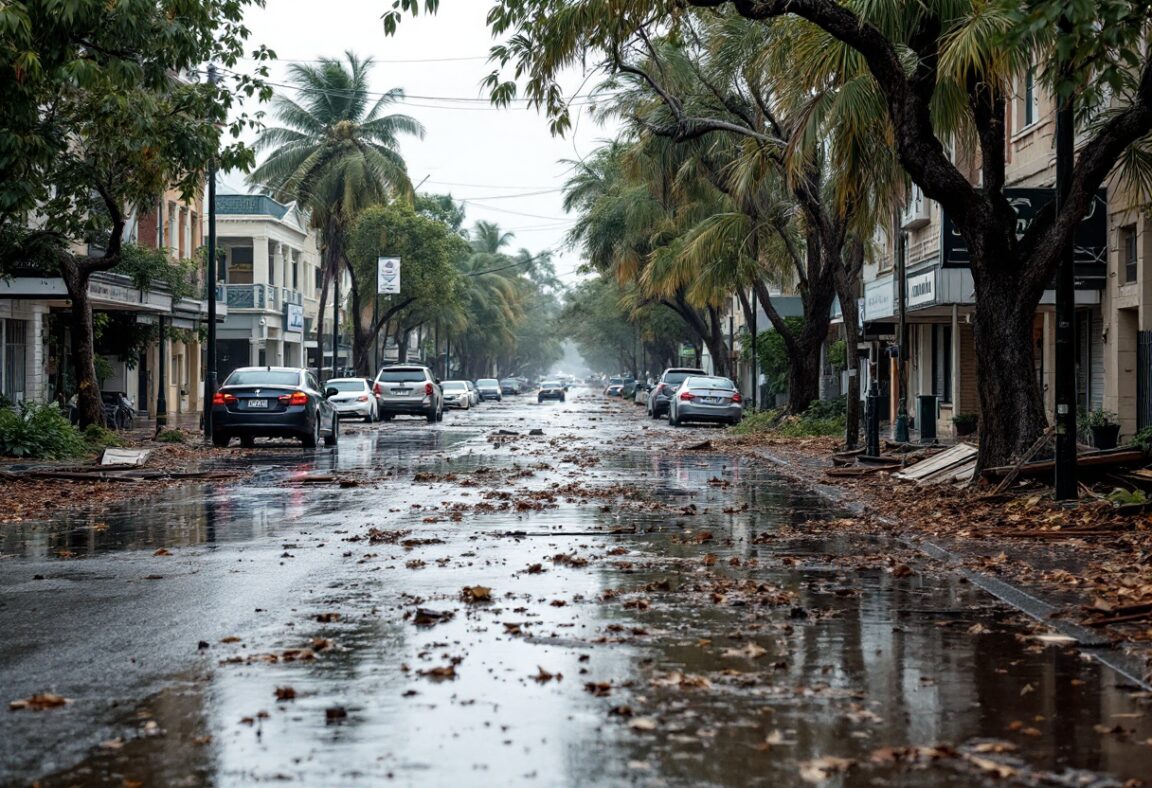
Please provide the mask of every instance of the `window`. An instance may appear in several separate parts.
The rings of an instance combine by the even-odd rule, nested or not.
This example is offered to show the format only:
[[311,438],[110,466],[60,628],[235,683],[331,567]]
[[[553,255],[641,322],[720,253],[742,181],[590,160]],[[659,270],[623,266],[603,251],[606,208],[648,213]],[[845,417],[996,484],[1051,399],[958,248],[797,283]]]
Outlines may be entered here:
[[1119,234],[1119,262],[1123,272],[1121,282],[1126,284],[1135,282],[1137,278],[1138,256],[1138,247],[1137,243],[1138,237],[1135,224],[1121,227]]
[[27,321],[8,319],[3,321],[3,384],[2,393],[5,398],[13,402],[25,400],[27,344]]
[[1034,69],[1030,68],[1025,75],[1024,82],[1023,111],[1024,127],[1030,126],[1037,121],[1037,100]]

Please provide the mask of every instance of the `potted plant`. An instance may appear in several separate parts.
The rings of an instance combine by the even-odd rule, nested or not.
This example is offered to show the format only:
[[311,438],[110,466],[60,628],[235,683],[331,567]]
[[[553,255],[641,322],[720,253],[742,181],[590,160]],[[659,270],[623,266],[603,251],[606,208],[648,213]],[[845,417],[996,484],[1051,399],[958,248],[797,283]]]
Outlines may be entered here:
[[956,437],[962,437],[970,435],[976,432],[978,420],[976,415],[971,413],[959,413],[952,417]]
[[1118,444],[1120,427],[1116,413],[1097,408],[1087,414],[1085,422],[1092,434],[1092,445],[1098,449],[1114,449]]

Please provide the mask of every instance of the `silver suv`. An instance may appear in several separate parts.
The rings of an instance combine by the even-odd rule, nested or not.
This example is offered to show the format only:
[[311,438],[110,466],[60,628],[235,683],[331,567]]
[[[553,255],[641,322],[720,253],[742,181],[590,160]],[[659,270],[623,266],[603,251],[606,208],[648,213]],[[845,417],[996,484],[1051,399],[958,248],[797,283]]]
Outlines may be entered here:
[[431,423],[443,420],[443,396],[439,382],[427,367],[416,365],[397,365],[382,368],[375,379],[373,388],[378,400],[380,418],[387,421],[400,414],[423,416]]

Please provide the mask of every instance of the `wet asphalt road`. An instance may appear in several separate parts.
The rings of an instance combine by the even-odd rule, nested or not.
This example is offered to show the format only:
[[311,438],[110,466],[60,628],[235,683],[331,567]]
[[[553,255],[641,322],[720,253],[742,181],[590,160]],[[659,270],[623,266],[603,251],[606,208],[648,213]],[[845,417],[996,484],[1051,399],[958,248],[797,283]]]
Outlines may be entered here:
[[848,785],[1118,784],[1152,774],[1152,706],[1113,675],[954,576],[884,542],[820,526],[840,514],[759,463],[682,445],[719,434],[644,420],[641,409],[582,389],[563,404],[506,398],[431,426],[417,420],[348,427],[336,452],[279,447],[222,463],[256,473],[239,487],[190,487],[47,523],[3,526],[0,540],[0,702],[49,691],[71,699],[64,708],[0,712],[0,783],[9,785],[245,785],[280,781],[306,785],[789,785],[819,782]]

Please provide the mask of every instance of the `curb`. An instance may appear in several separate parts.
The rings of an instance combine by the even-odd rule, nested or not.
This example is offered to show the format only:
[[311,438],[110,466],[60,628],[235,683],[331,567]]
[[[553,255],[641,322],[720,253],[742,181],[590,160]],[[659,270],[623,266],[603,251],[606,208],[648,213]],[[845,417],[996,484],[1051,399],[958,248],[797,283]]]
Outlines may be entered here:
[[[1126,681],[1143,690],[1152,692],[1152,673],[1145,677],[1146,669],[1140,658],[1124,653],[1121,647],[1094,631],[1059,616],[1062,608],[1045,601],[1035,589],[1008,582],[998,577],[961,566],[954,566],[950,569],[1000,601],[1072,639],[1083,655],[1098,662],[1114,671]],[[962,564],[966,556],[929,539],[899,536],[897,540],[902,546],[917,550],[928,557],[952,564]],[[845,500],[843,492],[834,486],[810,482],[805,479],[799,479],[818,495],[858,516],[866,515],[866,507],[858,502]],[[757,455],[780,468],[791,467],[794,463],[769,451],[761,450]],[[883,516],[873,515],[879,521],[895,527],[897,522]]]

